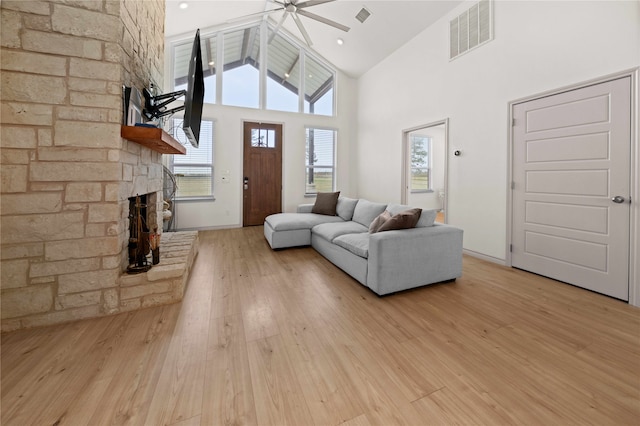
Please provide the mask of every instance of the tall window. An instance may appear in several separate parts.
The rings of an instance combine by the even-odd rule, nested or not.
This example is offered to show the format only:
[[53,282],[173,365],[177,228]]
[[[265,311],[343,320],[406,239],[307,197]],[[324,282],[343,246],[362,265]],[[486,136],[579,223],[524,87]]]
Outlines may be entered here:
[[209,198],[213,198],[213,159],[214,125],[213,121],[202,120],[201,125],[199,143],[199,147],[195,148],[189,143],[182,129],[182,119],[174,118],[172,120],[174,137],[186,147],[186,155],[172,155],[170,162],[170,169],[175,176],[177,182],[176,199],[188,199]]
[[410,147],[410,158],[411,162],[410,173],[410,190],[412,193],[419,192],[425,192],[431,190],[431,183],[430,174],[431,170],[430,166],[431,138],[427,136],[412,134],[409,139]]
[[[209,103],[216,103],[216,83],[217,39],[216,35],[203,38],[201,44],[201,49],[203,68],[203,72],[205,87],[205,95],[204,102]],[[189,62],[191,56],[192,40],[190,40],[176,44],[173,49],[173,64],[174,86],[174,91],[187,90]]]
[[333,87],[334,79],[333,72],[316,60],[305,54],[305,65],[304,86],[305,90],[304,99],[305,97],[304,108],[306,113],[332,116],[334,111],[333,109],[334,93]]
[[299,108],[300,64],[299,58],[301,49],[279,34],[272,35],[272,41],[268,43],[267,72],[266,108],[270,110],[276,110],[294,112],[298,112]]
[[260,79],[259,72],[260,26],[253,27],[230,32],[224,34],[224,45],[223,49],[224,67],[222,78],[222,104],[242,107],[259,108]]
[[305,165],[306,169],[305,178],[305,193],[310,194],[314,194],[318,192],[332,192],[335,187],[335,154],[334,156],[337,131],[328,129],[306,128],[306,152]]

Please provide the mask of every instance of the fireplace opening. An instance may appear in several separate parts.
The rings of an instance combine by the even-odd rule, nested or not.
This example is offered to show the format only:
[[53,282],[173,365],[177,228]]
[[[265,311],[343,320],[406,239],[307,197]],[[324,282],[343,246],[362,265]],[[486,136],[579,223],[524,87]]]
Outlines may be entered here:
[[154,221],[150,220],[155,214],[155,193],[145,194],[129,198],[129,239],[128,246],[129,264],[126,271],[131,274],[139,273],[148,271],[151,267],[151,263],[148,258],[151,251],[152,242],[149,240],[157,233],[157,226]]

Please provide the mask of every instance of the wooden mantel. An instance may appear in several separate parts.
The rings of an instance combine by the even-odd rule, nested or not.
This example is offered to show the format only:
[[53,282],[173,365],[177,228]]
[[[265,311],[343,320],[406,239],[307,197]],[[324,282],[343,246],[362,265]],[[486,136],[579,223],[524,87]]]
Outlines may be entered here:
[[164,154],[186,154],[186,148],[164,130],[160,128],[155,128],[139,126],[121,126],[121,137],[147,147],[157,152]]

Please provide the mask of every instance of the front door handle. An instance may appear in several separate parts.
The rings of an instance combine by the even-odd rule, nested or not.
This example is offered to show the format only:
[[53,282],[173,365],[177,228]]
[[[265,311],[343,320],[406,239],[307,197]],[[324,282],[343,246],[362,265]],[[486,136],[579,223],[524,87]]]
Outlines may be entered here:
[[619,203],[617,204],[623,203],[625,202],[625,198],[621,196],[616,196],[611,199],[614,203]]

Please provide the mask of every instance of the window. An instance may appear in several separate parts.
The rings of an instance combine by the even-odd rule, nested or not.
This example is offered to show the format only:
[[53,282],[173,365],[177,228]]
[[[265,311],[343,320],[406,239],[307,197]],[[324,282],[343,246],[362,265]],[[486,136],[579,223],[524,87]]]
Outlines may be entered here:
[[306,113],[333,116],[333,87],[334,77],[333,72],[319,62],[305,54],[305,76],[304,80],[305,96],[305,104],[304,108]]
[[[274,34],[275,28],[267,21],[243,28],[200,35],[205,81],[205,102],[233,106],[333,116],[335,112],[335,70],[306,50],[304,46],[295,39],[281,31]],[[172,49],[173,77],[174,90],[183,90],[187,88],[187,76],[192,44],[192,38],[175,42]]]
[[268,45],[267,98],[266,107],[270,110],[276,110],[294,112],[298,112],[299,108],[300,65],[299,57],[301,49],[277,33]]
[[409,136],[410,150],[410,189],[411,193],[431,191],[431,181],[430,177],[431,171],[430,164],[431,138],[427,136],[413,134]]
[[273,129],[255,128],[251,130],[251,143],[252,147],[269,148],[275,148],[275,142],[276,144],[275,135],[275,130]]
[[311,128],[306,128],[306,154],[305,165],[306,169],[305,178],[305,194],[314,194],[320,192],[333,192],[335,187],[334,158],[335,145],[337,132],[334,130]]
[[199,148],[194,148],[188,141],[182,129],[182,118],[172,118],[173,130],[173,136],[186,147],[186,155],[172,155],[170,162],[170,169],[175,176],[177,184],[176,199],[186,199],[209,198],[213,198],[213,139],[214,131],[213,121],[202,120],[201,125],[199,143]]
[[[204,102],[209,103],[216,103],[216,77],[217,37],[215,35],[202,38],[201,47],[204,80],[205,86],[205,95]],[[193,40],[190,40],[174,45],[173,50],[174,62],[173,60],[174,91],[185,90],[187,89],[188,72]]]
[[224,45],[223,49],[224,65],[222,80],[222,104],[226,105],[255,108],[259,107],[260,78],[259,73],[260,27],[257,26],[243,29],[224,34]]

